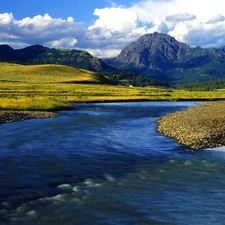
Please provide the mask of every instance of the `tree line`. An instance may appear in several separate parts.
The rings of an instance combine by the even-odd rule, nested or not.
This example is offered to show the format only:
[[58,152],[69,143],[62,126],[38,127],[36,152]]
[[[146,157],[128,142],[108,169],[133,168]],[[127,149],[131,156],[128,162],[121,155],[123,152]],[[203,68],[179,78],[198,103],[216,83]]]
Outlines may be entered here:
[[155,79],[149,78],[142,76],[136,74],[132,72],[120,71],[116,71],[114,72],[105,72],[99,73],[102,75],[106,77],[116,84],[125,86],[129,86],[130,85],[139,87],[152,86],[168,87],[168,84],[165,82],[159,81]]
[[224,89],[225,87],[225,79],[221,79],[219,80],[207,82],[187,84],[181,84],[176,87],[179,89],[183,89],[191,91],[214,91],[218,89]]

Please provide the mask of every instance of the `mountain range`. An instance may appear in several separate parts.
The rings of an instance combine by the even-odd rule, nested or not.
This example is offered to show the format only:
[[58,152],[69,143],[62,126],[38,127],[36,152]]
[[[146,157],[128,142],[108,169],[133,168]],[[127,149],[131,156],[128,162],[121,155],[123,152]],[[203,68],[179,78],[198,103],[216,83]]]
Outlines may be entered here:
[[96,57],[94,57],[86,51],[80,50],[70,50],[58,48],[49,48],[38,45],[29,46],[25,48],[21,49],[14,49],[8,45],[0,45],[0,57],[1,61],[14,62],[24,64],[58,64],[65,65],[77,68],[84,69],[97,72],[108,72],[115,71],[115,69],[102,62],[102,60]]
[[173,37],[167,34],[155,33],[149,34],[145,34],[136,41],[131,43],[121,51],[119,55],[114,58],[109,58],[101,59],[94,57],[86,51],[80,50],[70,50],[58,48],[49,48],[38,45],[29,46],[22,49],[14,49],[7,45],[0,45],[0,60],[2,61],[15,62],[25,64],[60,64],[93,71],[98,72],[109,72],[122,71],[135,73],[145,78],[149,78],[174,84],[196,83],[214,81],[221,79],[225,79],[225,47],[221,48],[211,48],[191,47],[183,43],[178,41]]

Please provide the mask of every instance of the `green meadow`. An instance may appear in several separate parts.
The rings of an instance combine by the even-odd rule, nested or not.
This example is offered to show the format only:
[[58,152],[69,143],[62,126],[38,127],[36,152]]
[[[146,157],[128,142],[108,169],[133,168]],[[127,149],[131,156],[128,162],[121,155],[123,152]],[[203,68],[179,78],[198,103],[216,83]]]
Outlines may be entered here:
[[58,65],[52,65],[48,64],[44,65],[24,65],[8,63],[0,63],[0,109],[27,110],[52,110],[67,109],[71,108],[71,103],[103,102],[120,101],[156,101],[167,100],[171,101],[188,100],[221,100],[225,99],[225,90],[209,92],[186,91],[182,90],[169,89],[154,87],[131,87],[111,85],[104,77],[101,77],[95,73],[87,70],[78,69],[66,66]]

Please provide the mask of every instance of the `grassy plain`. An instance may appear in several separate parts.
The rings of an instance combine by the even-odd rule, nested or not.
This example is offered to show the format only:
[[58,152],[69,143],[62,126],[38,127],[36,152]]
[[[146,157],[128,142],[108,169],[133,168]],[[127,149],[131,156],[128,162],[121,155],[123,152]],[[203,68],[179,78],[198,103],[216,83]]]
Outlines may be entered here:
[[59,65],[23,65],[7,63],[0,63],[0,109],[27,110],[54,110],[66,108],[71,108],[71,103],[94,102],[127,101],[145,101],[167,100],[171,101],[184,100],[225,100],[225,90],[210,92],[187,91],[166,89],[153,87],[127,87],[102,84],[102,78],[90,71]]

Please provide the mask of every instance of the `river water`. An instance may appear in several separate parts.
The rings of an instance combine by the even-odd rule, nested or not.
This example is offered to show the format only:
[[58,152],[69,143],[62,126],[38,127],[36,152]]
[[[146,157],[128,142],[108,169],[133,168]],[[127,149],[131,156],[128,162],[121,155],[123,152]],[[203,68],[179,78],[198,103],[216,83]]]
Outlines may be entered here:
[[157,224],[215,224],[225,224],[225,148],[209,149],[198,151],[194,151],[184,146],[178,145],[174,140],[160,135],[156,130],[156,122],[159,117],[165,114],[197,105],[195,102],[135,102],[129,103],[83,104],[74,105],[74,110],[68,111],[61,111],[62,117],[47,119],[36,119],[0,125],[1,138],[0,143],[0,224],[31,225],[90,225],[134,225]]

